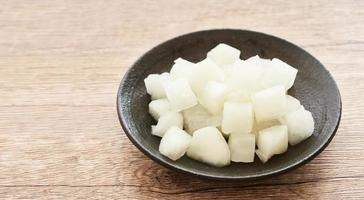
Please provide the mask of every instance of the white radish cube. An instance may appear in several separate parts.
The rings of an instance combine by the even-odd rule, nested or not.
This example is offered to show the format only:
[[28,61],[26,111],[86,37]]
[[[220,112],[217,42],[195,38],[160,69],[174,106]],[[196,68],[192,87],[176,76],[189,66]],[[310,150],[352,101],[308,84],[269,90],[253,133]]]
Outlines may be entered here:
[[183,117],[180,113],[173,111],[166,113],[161,116],[160,117],[157,124],[152,126],[152,134],[157,136],[162,137],[165,133],[170,127],[174,126],[178,127],[182,129],[183,127]]
[[228,90],[225,84],[219,82],[213,81],[209,81],[206,85],[200,96],[199,100],[200,104],[204,107],[211,113],[215,115],[216,115],[222,112],[224,101],[228,92]]
[[225,76],[224,71],[217,66],[211,59],[207,58],[197,63],[194,70],[193,75],[190,81],[191,86],[196,95],[199,96],[207,83],[207,82],[212,81],[223,81]]
[[236,162],[238,162],[249,163],[254,161],[255,149],[255,135],[253,134],[248,133],[244,134],[238,134],[234,133],[229,136],[228,143],[230,149],[231,155],[231,161]]
[[190,145],[187,151],[187,156],[193,159],[218,167],[222,167],[230,164],[230,152],[229,147],[224,138],[218,129],[214,127],[205,127],[194,132],[192,138]]
[[184,123],[184,127],[188,133],[193,134],[193,132],[201,128],[203,128],[208,126],[219,127],[221,124],[222,115],[213,115],[209,113],[206,109],[199,104],[195,106],[190,108],[183,111]]
[[251,99],[249,93],[243,90],[236,90],[231,92],[227,95],[226,100],[226,101],[233,102],[246,103],[250,103],[251,101]]
[[170,127],[166,132],[162,138],[160,142],[159,148],[159,152],[163,155],[171,159],[171,160],[175,161],[183,156],[187,150],[189,146],[192,137],[187,133],[181,129],[177,127]]
[[191,80],[195,68],[195,64],[186,60],[182,59],[183,58],[179,58],[174,61],[175,63],[172,67],[170,71],[171,78],[174,79],[179,79],[183,78],[189,80]]
[[176,79],[178,80],[173,80],[168,82],[163,85],[166,92],[166,94],[171,106],[171,109],[178,111],[179,111],[192,107],[197,104],[197,100],[195,95],[192,90],[187,80],[185,79]]
[[263,163],[267,162],[272,156],[273,155],[269,155],[264,153],[258,149],[255,151],[255,152],[259,158]]
[[228,135],[231,133],[250,133],[252,130],[254,118],[252,105],[247,103],[227,102],[225,102],[224,105],[223,115],[222,122],[222,131],[223,133]]
[[287,104],[286,105],[286,112],[284,113],[288,113],[296,110],[300,108],[301,106],[300,101],[294,97],[289,95],[286,95]]
[[289,144],[291,145],[295,145],[301,142],[311,136],[314,130],[314,120],[311,113],[302,107],[294,111],[293,111],[283,116],[281,122],[286,125],[287,125],[288,129],[288,134]]
[[272,60],[268,59],[260,58],[260,64],[263,68],[264,69],[268,68],[266,67],[271,67],[271,64]]
[[263,73],[263,69],[259,62],[254,57],[249,60],[236,62],[230,71],[227,75],[226,82],[228,86],[231,90],[244,90],[250,94],[253,93],[259,89],[260,85],[259,86],[259,81]]
[[287,126],[283,125],[277,125],[279,126],[275,126],[265,129],[264,129],[259,132],[259,136],[257,144],[259,150],[264,154],[268,156],[272,156],[276,154],[281,154],[287,151],[288,145],[288,137]]
[[286,105],[286,97],[285,90],[283,86],[274,86],[276,87],[269,88],[255,93],[252,97],[252,102],[254,107],[255,117],[257,122],[267,121],[272,120],[277,118],[285,113]]
[[168,100],[166,99],[156,99],[158,100],[154,100],[149,103],[149,112],[153,117],[156,120],[158,120],[160,116],[166,113],[171,110],[170,108],[170,104]]
[[257,143],[259,136],[259,131],[260,131],[267,128],[274,126],[281,125],[280,121],[276,119],[273,120],[260,122],[259,123],[257,122],[254,123],[253,130],[252,132],[257,136],[255,138]]
[[259,122],[255,122],[253,128],[253,132],[257,132],[258,133],[259,131],[273,126],[280,125],[280,121],[279,121],[276,119],[273,120],[260,122],[258,123]]
[[207,53],[207,57],[211,59],[221,67],[225,65],[228,65],[233,63],[240,58],[240,50],[237,49],[233,47],[223,43],[221,43],[219,44]]
[[266,68],[266,69],[262,77],[261,84],[263,88],[269,88],[278,85],[284,85],[286,90],[287,90],[292,87],[298,71],[297,70],[286,63],[276,58],[274,58],[271,63],[271,66]]
[[167,97],[164,89],[163,86],[164,83],[169,81],[170,79],[171,81],[170,74],[166,72],[165,73],[159,74],[152,74],[148,75],[148,77],[144,79],[144,81],[146,88],[148,94],[151,95],[152,100],[163,98]]

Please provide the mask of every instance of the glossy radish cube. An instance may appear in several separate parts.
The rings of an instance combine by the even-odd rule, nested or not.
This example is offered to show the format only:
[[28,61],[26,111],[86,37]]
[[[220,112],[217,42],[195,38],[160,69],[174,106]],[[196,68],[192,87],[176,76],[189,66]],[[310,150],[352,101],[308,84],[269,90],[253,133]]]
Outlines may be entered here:
[[264,163],[268,161],[272,156],[272,155],[265,154],[265,153],[258,149],[255,151],[255,152],[260,160]]
[[183,111],[184,123],[184,127],[188,133],[193,134],[193,132],[201,128],[207,127],[208,126],[217,127],[221,126],[221,119],[222,119],[221,115],[213,115],[210,113],[203,107],[199,104],[195,106],[190,108]]
[[152,74],[148,75],[148,77],[144,79],[144,81],[146,88],[148,94],[151,95],[152,100],[163,98],[167,97],[166,96],[165,89],[164,91],[163,84],[168,81],[171,80],[170,75],[169,73],[163,73],[161,74]]
[[255,149],[255,135],[253,134],[248,133],[242,134],[233,133],[229,136],[228,143],[231,154],[231,161],[236,162],[238,162],[249,163],[254,161]]
[[229,92],[229,93],[226,98],[226,101],[233,102],[246,103],[250,103],[251,101],[251,99],[249,93],[243,90],[237,90],[233,91]]
[[300,108],[301,106],[300,101],[294,97],[289,95],[286,95],[286,99],[287,101],[286,105],[286,109],[285,113],[288,113],[296,110]]
[[233,47],[223,43],[221,43],[219,44],[207,53],[207,57],[211,59],[221,67],[234,63],[235,61],[239,59],[240,55],[240,50],[237,49]]
[[157,124],[152,126],[152,134],[157,136],[162,137],[169,128],[174,126],[178,127],[182,129],[183,127],[183,117],[180,113],[173,111],[166,113],[161,116],[160,117]]
[[197,100],[195,95],[186,79],[176,79],[178,80],[173,80],[168,82],[163,85],[166,92],[166,94],[171,106],[171,109],[178,111],[179,111],[192,107],[197,104]]
[[259,131],[263,130],[264,129],[269,128],[273,126],[281,125],[281,122],[279,120],[275,119],[273,120],[260,122],[258,123],[259,122],[254,122],[253,131],[252,131],[256,136],[255,138],[257,143],[259,136]]
[[230,152],[229,147],[224,138],[218,129],[214,127],[205,127],[194,132],[192,138],[190,145],[187,151],[187,156],[193,159],[218,167],[222,167],[230,164]]
[[285,89],[287,90],[292,87],[293,84],[297,74],[298,70],[292,67],[286,63],[276,58],[274,58],[271,63],[271,66],[266,68],[261,80],[261,86],[264,88],[268,88],[279,85],[284,85]]
[[250,133],[252,130],[254,118],[252,105],[247,103],[228,102],[224,102],[224,107],[222,121],[222,132],[227,135],[231,133]]
[[263,90],[260,91],[255,93],[252,97],[252,101],[254,108],[256,122],[268,121],[271,120],[276,119],[285,113],[286,105],[286,97],[285,90],[283,86],[274,86],[274,87]]
[[218,81],[220,82],[224,80],[225,75],[222,69],[219,68],[211,59],[207,58],[197,63],[192,77],[190,81],[191,86],[197,97],[198,95],[199,97],[206,84],[210,81]]
[[287,126],[283,125],[277,125],[279,126],[275,126],[265,129],[264,129],[259,132],[259,136],[257,144],[258,148],[261,152],[269,157],[270,157],[277,154],[281,154],[287,151],[288,145],[288,137]]
[[196,67],[194,63],[188,61],[181,58],[179,58],[174,61],[175,63],[172,67],[170,73],[172,79],[186,79],[189,81],[191,80],[194,72],[194,70]]
[[295,145],[301,142],[311,136],[314,130],[314,120],[311,113],[302,107],[294,111],[293,111],[283,116],[281,122],[286,125],[287,125],[288,129],[288,134],[289,144],[291,145]]
[[159,152],[163,155],[175,161],[183,156],[187,150],[189,146],[191,140],[191,136],[187,133],[178,127],[170,127],[166,132],[162,138],[160,142],[159,148]]
[[166,99],[158,99],[150,102],[148,108],[149,106],[149,112],[153,117],[156,120],[158,120],[160,116],[166,113],[171,110],[169,101]]
[[263,73],[263,69],[259,62],[252,58],[249,61],[249,59],[245,61],[237,61],[227,75],[226,82],[228,86],[231,90],[243,90],[249,93],[249,94],[253,93],[258,90],[260,86],[259,81]]
[[206,85],[200,96],[199,101],[201,105],[205,108],[212,114],[216,115],[222,112],[224,101],[228,93],[228,90],[225,84],[219,82],[213,81],[209,81]]

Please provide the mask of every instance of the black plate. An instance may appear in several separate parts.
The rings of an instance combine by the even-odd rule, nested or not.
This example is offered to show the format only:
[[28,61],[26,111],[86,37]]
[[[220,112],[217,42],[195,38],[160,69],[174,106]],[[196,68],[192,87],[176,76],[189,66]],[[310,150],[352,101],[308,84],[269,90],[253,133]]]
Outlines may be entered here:
[[[341,115],[341,98],[336,84],[331,75],[320,62],[304,50],[289,42],[279,38],[261,33],[243,30],[220,29],[195,32],[174,38],[159,45],[147,52],[132,65],[125,75],[119,87],[117,98],[117,109],[120,121],[125,133],[133,143],[137,147],[146,155],[164,166],[177,171],[208,178],[227,180],[252,180],[279,174],[302,165],[317,156],[329,143],[337,131]],[[170,160],[159,153],[158,148],[160,138],[151,135],[151,125],[156,123],[148,113],[148,105],[150,98],[146,91],[143,80],[149,74],[169,71],[175,59],[181,57],[190,61],[197,62],[205,58],[208,51],[219,43],[225,43],[240,49],[242,53],[241,58],[245,59],[258,54],[264,58],[278,58],[297,68],[298,72],[294,85],[288,92],[299,99],[306,109],[312,112],[315,122],[315,128],[313,136],[296,146],[290,146],[287,152],[281,155],[275,156],[265,164],[261,163],[259,159],[255,156],[255,162],[250,164],[233,163],[229,166],[221,168],[214,167],[192,160],[185,156],[176,162]]]

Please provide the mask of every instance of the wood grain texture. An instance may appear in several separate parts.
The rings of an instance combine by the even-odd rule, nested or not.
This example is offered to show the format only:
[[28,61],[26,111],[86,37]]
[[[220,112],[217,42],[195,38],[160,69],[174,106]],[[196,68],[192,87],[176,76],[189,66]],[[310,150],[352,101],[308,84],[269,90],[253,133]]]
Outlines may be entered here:
[[[364,1],[351,0],[343,1],[331,1],[327,0],[298,2],[288,1],[200,1],[104,1],[100,0],[80,1],[1,1],[0,14],[0,199],[209,199],[213,198],[230,199],[364,199],[364,116]],[[342,96],[343,106],[342,122],[336,136],[326,150],[310,163],[289,173],[263,181],[240,183],[203,180],[170,171],[151,161],[136,149],[122,132],[117,117],[115,105],[117,88],[121,78],[127,69],[141,54],[155,45],[174,36],[193,31],[213,28],[237,28],[265,32],[291,41],[309,51],[327,67],[337,81]]]

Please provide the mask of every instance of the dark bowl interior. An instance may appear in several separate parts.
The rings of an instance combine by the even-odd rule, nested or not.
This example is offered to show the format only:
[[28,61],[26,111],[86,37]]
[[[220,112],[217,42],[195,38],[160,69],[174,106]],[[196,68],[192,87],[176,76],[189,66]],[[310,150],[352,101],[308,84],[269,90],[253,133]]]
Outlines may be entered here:
[[[333,137],[339,125],[341,113],[341,100],[337,86],[331,75],[320,62],[304,50],[293,44],[282,39],[261,33],[242,30],[221,29],[196,32],[180,36],[167,41],[150,50],[137,60],[125,75],[118,90],[117,107],[120,122],[127,136],[142,152],[152,159],[169,168],[186,173],[209,178],[228,180],[249,180],[261,178],[281,173],[301,165],[315,157],[326,147]],[[225,43],[240,49],[242,53],[241,58],[245,59],[255,55],[265,58],[278,58],[297,68],[298,72],[294,85],[288,92],[299,99],[306,109],[312,112],[315,122],[315,127],[313,136],[298,145],[289,147],[288,152],[274,157],[265,164],[261,163],[259,159],[255,156],[255,162],[250,164],[233,163],[229,166],[221,168],[214,167],[192,160],[185,156],[176,162],[170,160],[159,153],[158,149],[160,138],[151,135],[151,125],[156,123],[148,113],[148,105],[150,98],[146,91],[143,80],[149,74],[169,71],[175,59],[179,57],[195,62],[200,61],[206,57],[206,53],[219,43]]]

